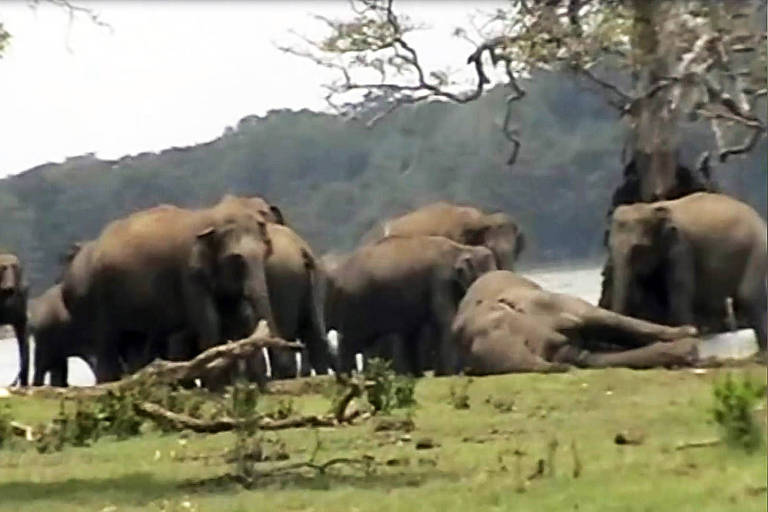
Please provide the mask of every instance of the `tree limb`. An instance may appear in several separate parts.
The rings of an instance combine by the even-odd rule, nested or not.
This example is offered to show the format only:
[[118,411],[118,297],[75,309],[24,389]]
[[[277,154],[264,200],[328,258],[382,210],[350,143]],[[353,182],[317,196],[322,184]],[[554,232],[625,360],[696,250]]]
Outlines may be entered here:
[[290,342],[269,335],[268,331],[261,329],[265,325],[262,321],[252,335],[241,340],[211,347],[190,361],[177,362],[157,360],[137,372],[118,381],[83,387],[62,388],[46,387],[10,389],[11,393],[22,395],[65,396],[92,396],[104,394],[110,391],[116,391],[137,387],[146,382],[161,384],[169,384],[187,380],[203,379],[236,361],[254,356],[264,348],[273,348],[293,350],[303,350],[303,344],[296,342]]

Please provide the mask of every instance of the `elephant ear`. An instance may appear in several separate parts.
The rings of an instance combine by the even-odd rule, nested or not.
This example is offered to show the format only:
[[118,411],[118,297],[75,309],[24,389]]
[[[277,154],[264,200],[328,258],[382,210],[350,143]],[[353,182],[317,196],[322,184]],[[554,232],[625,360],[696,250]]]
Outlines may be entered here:
[[216,229],[214,227],[210,227],[197,234],[190,256],[189,265],[193,275],[200,278],[208,278],[212,277],[218,243],[219,242]]
[[671,218],[671,210],[666,206],[660,205],[654,207],[653,212],[654,216],[658,222],[658,230],[659,238],[665,247],[669,247],[675,243],[679,237],[679,230]]
[[284,217],[282,212],[279,207],[278,207],[274,205],[270,205],[270,210],[273,216],[275,224],[276,223],[282,225],[287,225]]
[[260,236],[265,245],[264,259],[268,257],[273,253],[273,247],[271,238],[268,230],[267,223],[262,221],[258,221],[257,223]]
[[526,247],[526,238],[522,231],[518,227],[517,231],[517,235],[515,245],[515,258],[517,259]]
[[464,238],[465,238],[462,242],[468,245],[476,246],[484,244],[488,231],[492,228],[488,225],[484,225],[482,226],[472,227],[467,229],[464,234]]
[[467,254],[460,257],[456,262],[454,266],[456,283],[463,293],[470,286],[477,276],[477,270],[475,262],[471,256]]

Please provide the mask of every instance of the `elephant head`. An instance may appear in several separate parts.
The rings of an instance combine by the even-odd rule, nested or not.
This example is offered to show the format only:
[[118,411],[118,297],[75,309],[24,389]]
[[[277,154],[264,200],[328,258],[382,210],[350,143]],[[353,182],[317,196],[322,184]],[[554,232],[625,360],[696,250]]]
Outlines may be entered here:
[[513,270],[514,264],[525,246],[525,238],[518,226],[510,216],[504,213],[495,213],[483,216],[479,222],[468,230],[466,242],[470,245],[481,245],[491,250],[496,261],[496,266],[500,269]]
[[496,259],[493,253],[489,249],[479,246],[477,247],[468,247],[462,251],[455,263],[454,267],[455,273],[455,279],[459,293],[459,299],[464,295],[466,291],[474,281],[484,274],[491,271],[497,270]]
[[0,254],[0,302],[12,297],[17,296],[27,288],[24,282],[22,269],[20,261],[17,256],[7,253],[5,254]]
[[241,212],[246,211],[254,215],[260,220],[267,223],[273,223],[282,225],[286,225],[285,219],[279,207],[270,204],[262,198],[257,196],[243,197],[226,194],[216,207],[226,212]]
[[627,312],[629,297],[633,287],[637,284],[639,279],[649,276],[655,272],[668,254],[677,237],[677,230],[671,220],[669,208],[661,204],[652,204],[638,203],[619,207],[613,212],[609,240],[609,247],[613,264],[613,289],[611,306],[613,310],[619,313]]
[[272,250],[271,242],[264,222],[255,220],[247,221],[242,218],[240,220],[210,227],[198,233],[192,251],[190,262],[193,274],[202,280],[208,293],[216,304],[226,304],[228,309],[227,314],[237,316],[237,322],[249,330],[248,334],[255,328],[259,319],[265,319],[272,333],[277,332],[276,325],[270,304],[264,265]]

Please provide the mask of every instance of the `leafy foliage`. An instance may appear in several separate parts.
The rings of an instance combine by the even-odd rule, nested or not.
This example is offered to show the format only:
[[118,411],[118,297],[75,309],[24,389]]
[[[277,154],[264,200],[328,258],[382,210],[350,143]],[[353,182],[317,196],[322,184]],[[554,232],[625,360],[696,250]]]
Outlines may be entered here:
[[761,447],[763,440],[763,434],[760,427],[753,414],[756,403],[766,399],[766,386],[745,374],[741,380],[735,380],[729,372],[725,377],[715,382],[713,392],[715,402],[712,412],[714,419],[724,432],[726,441],[729,445],[741,448],[748,452],[752,452]]
[[451,383],[449,389],[449,402],[454,409],[461,410],[470,409],[469,387],[474,381],[472,377],[456,377]]
[[414,396],[415,386],[415,378],[396,374],[392,369],[389,361],[378,358],[371,358],[366,363],[364,371],[365,379],[373,384],[366,389],[366,398],[376,412],[387,414],[394,409],[410,408],[416,404]]

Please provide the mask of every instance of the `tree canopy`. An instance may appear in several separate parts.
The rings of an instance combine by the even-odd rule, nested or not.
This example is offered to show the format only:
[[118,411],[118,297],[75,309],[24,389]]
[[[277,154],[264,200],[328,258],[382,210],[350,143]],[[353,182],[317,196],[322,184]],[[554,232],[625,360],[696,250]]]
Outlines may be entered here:
[[[720,161],[751,151],[765,134],[766,86],[766,2],[762,0],[709,1],[705,0],[512,0],[494,13],[479,13],[464,27],[457,27],[452,35],[472,41],[476,49],[468,55],[456,55],[457,63],[463,62],[473,72],[468,76],[431,68],[420,58],[419,49],[409,43],[409,35],[424,25],[401,13],[395,0],[353,0],[349,18],[340,20],[320,17],[329,27],[325,38],[282,49],[338,71],[340,79],[329,85],[328,102],[341,113],[366,117],[369,125],[404,105],[439,99],[462,103],[476,100],[494,84],[503,84],[508,90],[503,132],[512,145],[510,163],[515,161],[519,148],[519,131],[527,128],[512,116],[512,104],[526,96],[523,80],[536,70],[560,70],[599,89],[629,127],[625,155],[640,151],[655,158],[678,151],[681,123],[706,122],[713,134],[711,147]],[[658,164],[651,162],[649,173]]]

